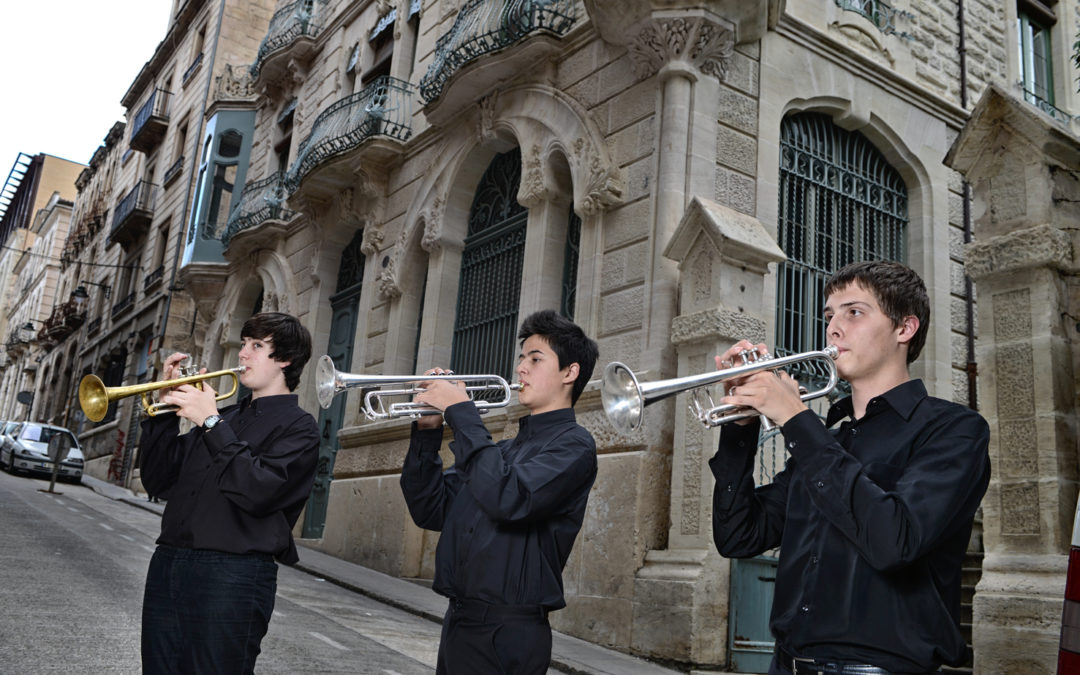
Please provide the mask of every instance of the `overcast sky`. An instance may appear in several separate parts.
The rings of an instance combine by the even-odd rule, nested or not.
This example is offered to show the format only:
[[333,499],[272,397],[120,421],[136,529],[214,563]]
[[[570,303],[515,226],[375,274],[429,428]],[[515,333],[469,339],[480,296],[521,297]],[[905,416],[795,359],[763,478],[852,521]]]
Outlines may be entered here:
[[31,2],[6,2],[0,24],[0,63],[3,69],[0,85],[0,183],[6,180],[19,152],[49,154],[86,164],[113,124],[125,116],[120,100],[167,31],[171,0],[31,0]]

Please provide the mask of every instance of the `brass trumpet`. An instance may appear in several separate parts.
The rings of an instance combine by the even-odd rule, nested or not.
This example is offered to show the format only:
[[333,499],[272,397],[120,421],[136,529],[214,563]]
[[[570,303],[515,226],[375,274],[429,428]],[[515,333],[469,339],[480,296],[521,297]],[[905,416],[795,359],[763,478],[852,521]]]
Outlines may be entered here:
[[[765,354],[752,361],[745,353],[743,365],[697,375],[640,384],[633,372],[624,364],[617,362],[610,363],[605,369],[601,389],[602,402],[606,415],[616,429],[628,435],[640,426],[645,406],[673,395],[763,371],[777,370],[789,365],[811,361],[822,361],[828,376],[827,384],[817,390],[801,393],[801,400],[806,401],[826,395],[837,386],[838,376],[834,361],[838,355],[837,347],[829,346],[822,350],[775,358]],[[731,405],[711,406],[707,407],[698,400],[696,391],[690,407],[691,412],[705,427],[714,427],[733,421],[759,415],[756,411]]]
[[215,400],[220,401],[228,398],[236,393],[239,383],[238,376],[246,370],[245,365],[234,368],[200,374],[196,374],[170,380],[145,383],[136,385],[106,387],[100,378],[92,374],[85,375],[80,382],[78,395],[81,409],[88,419],[94,422],[100,422],[105,416],[109,405],[112,401],[135,395],[141,395],[142,404],[148,415],[152,416],[177,410],[179,406],[151,402],[148,395],[152,391],[189,384],[224,376],[232,376],[232,389],[227,393],[217,395]]
[[502,377],[495,375],[419,375],[407,376],[385,375],[359,375],[338,371],[327,354],[319,359],[316,369],[316,392],[320,406],[325,409],[330,407],[336,395],[350,388],[374,388],[364,396],[364,411],[367,418],[373,420],[402,417],[416,418],[425,415],[443,414],[439,409],[423,404],[410,401],[385,404],[383,398],[394,396],[412,396],[425,390],[409,384],[433,380],[464,381],[471,397],[474,392],[486,390],[501,390],[501,398],[493,401],[473,399],[478,411],[482,413],[494,408],[504,407],[509,404],[512,390],[520,390],[520,384],[510,384]]

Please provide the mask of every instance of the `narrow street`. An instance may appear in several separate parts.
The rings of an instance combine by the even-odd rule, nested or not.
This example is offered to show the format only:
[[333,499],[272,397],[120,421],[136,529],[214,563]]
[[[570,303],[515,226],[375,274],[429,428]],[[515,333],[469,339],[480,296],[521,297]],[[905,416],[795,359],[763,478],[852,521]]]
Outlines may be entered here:
[[[59,495],[47,493],[48,481],[0,473],[0,601],[4,609],[0,617],[0,660],[4,673],[140,673],[139,640],[142,587],[160,521],[158,514],[104,497],[81,485],[57,484]],[[279,570],[277,604],[256,670],[261,673],[432,673],[440,634],[436,623],[344,589],[311,574],[282,566]]]

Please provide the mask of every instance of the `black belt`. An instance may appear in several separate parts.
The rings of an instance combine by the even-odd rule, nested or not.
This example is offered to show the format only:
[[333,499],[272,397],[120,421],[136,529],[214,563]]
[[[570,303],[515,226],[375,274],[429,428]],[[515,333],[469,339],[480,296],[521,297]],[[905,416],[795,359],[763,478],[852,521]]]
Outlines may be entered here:
[[879,667],[867,664],[845,664],[794,657],[778,645],[775,651],[778,664],[784,669],[795,675],[890,675],[889,671]]
[[479,600],[451,598],[449,602],[449,613],[464,616],[477,621],[501,621],[526,618],[547,620],[548,609],[539,605],[496,605]]

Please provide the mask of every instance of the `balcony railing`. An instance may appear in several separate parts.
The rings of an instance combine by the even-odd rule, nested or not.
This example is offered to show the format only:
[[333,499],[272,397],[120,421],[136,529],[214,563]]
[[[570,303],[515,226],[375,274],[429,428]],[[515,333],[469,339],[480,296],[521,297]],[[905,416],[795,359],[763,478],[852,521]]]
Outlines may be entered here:
[[194,74],[202,63],[204,54],[201,51],[195,58],[183,75],[182,80],[182,85],[186,85],[188,81]]
[[410,83],[383,75],[361,91],[334,103],[317,117],[308,136],[299,148],[297,158],[290,168],[286,181],[287,190],[294,192],[304,177],[321,162],[354,148],[370,137],[381,135],[404,141],[411,136],[411,107],[413,91]]
[[895,35],[900,38],[911,39],[910,35],[897,29],[895,24],[897,18],[913,19],[913,15],[909,12],[896,9],[889,4],[880,0],[835,0],[836,5],[847,11],[852,11],[862,15],[876,25],[884,35]]
[[160,89],[154,89],[149,98],[138,111],[132,124],[130,148],[142,152],[147,152],[157,145],[163,137],[167,128],[169,116],[169,104],[171,93]]
[[283,207],[286,193],[284,172],[278,172],[267,178],[247,185],[242,192],[239,199],[230,216],[222,240],[224,245],[228,246],[229,241],[239,232],[256,226],[268,220],[288,220],[295,213]]
[[1047,114],[1061,124],[1068,127],[1073,118],[1073,116],[1058,108],[1037,94],[1025,88],[1021,82],[1020,86],[1025,100]]
[[154,212],[156,195],[158,186],[144,180],[138,182],[135,186],[119,203],[114,211],[113,225],[110,235],[110,240],[118,242],[125,247],[137,239],[148,227]]
[[152,288],[163,280],[164,272],[164,265],[160,265],[159,267],[145,277],[143,287],[145,291]]
[[469,0],[459,12],[452,29],[437,40],[434,59],[420,84],[420,93],[426,105],[437,98],[447,82],[457,71],[478,57],[504,48],[534,33],[547,32],[562,37],[568,33],[576,21],[575,2],[568,0]]
[[131,293],[114,305],[111,311],[111,316],[115,318],[120,315],[129,310],[134,306],[135,294],[136,293],[132,292]]
[[162,181],[163,186],[167,186],[179,175],[182,170],[184,161],[184,157],[180,155],[176,160],[163,174]]
[[286,47],[298,38],[305,36],[314,38],[321,28],[316,14],[318,3],[313,0],[299,0],[283,7],[273,15],[267,34],[260,45],[255,61],[250,68],[252,76],[257,79],[260,70],[266,59],[275,52]]
[[102,317],[98,316],[90,321],[87,325],[87,335],[91,336],[97,333],[102,323]]

